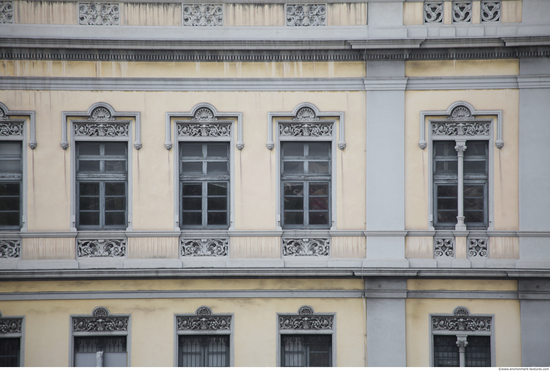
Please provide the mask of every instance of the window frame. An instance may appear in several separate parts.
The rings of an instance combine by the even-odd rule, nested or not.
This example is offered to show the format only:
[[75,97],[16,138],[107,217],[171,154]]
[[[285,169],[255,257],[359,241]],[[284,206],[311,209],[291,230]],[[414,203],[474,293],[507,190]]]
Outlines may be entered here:
[[7,333],[0,333],[0,339],[15,338],[19,339],[19,365],[16,367],[25,367],[25,322],[26,316],[4,316],[0,311],[0,321],[21,321],[20,330],[15,332]]
[[[14,139],[10,140],[6,140],[2,137],[0,137],[0,147],[8,143],[18,143],[20,146],[20,154],[17,158],[20,163],[19,171],[15,172],[0,172],[0,183],[5,184],[19,184],[19,190],[18,195],[19,201],[17,211],[19,214],[19,223],[16,225],[0,224],[0,230],[2,231],[9,230],[21,230],[23,223],[23,192],[24,194],[23,183],[24,179],[23,172],[23,157],[25,150],[22,140]],[[0,161],[7,159],[15,159],[15,157],[0,154]],[[9,212],[13,212],[16,210],[9,210]],[[4,196],[0,196],[0,201]]]

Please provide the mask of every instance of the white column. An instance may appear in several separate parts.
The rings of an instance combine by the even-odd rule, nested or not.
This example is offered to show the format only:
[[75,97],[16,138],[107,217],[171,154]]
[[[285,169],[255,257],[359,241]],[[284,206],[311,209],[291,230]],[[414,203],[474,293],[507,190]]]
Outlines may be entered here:
[[96,367],[103,367],[103,351],[99,351],[97,352],[96,353]]
[[457,339],[456,343],[459,349],[459,367],[465,367],[465,349],[468,344],[467,340],[467,336],[463,336],[457,335]]
[[464,164],[463,162],[464,156],[464,152],[467,148],[465,144],[465,140],[457,140],[456,143],[455,150],[457,151],[458,159],[458,210],[457,223],[454,230],[466,230],[466,226],[464,222],[464,193],[463,168]]

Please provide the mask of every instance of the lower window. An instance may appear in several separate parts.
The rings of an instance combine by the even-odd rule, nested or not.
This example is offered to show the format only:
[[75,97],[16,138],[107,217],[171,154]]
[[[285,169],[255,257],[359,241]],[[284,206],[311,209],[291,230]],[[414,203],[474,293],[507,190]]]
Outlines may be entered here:
[[284,367],[330,367],[332,364],[331,354],[332,356],[332,335],[281,335],[281,365]]
[[490,336],[467,336],[464,351],[465,355],[463,364],[461,364],[459,348],[457,341],[457,336],[453,335],[434,335],[434,367],[491,367]]
[[229,367],[229,335],[180,335],[178,339],[178,367]]
[[20,338],[0,338],[0,367],[20,367]]
[[74,367],[127,367],[127,355],[126,336],[97,336],[95,337],[74,337]]

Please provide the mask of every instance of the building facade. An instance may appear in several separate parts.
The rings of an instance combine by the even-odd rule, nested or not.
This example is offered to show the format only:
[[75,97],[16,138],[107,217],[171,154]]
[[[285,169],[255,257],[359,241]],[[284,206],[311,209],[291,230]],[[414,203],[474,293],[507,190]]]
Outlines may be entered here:
[[544,0],[456,1],[378,0],[332,0],[327,3],[233,0],[207,2],[3,0],[0,5],[0,364],[17,366],[544,366],[550,364],[550,179],[550,24],[550,2]]

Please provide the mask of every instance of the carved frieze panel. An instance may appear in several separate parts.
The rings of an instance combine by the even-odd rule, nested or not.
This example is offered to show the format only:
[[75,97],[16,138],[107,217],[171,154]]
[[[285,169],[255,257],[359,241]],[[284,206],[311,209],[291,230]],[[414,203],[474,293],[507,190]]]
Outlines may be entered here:
[[126,257],[126,239],[77,239],[77,256],[81,258],[107,257],[111,258]]
[[471,22],[472,12],[472,1],[454,1],[452,4],[452,15],[453,23],[467,23]]
[[488,249],[489,239],[487,238],[469,238],[468,241],[468,257],[488,257]]
[[231,124],[227,123],[178,123],[178,136],[197,137],[231,137]]
[[98,137],[127,137],[129,132],[129,123],[109,123],[105,122],[95,123],[79,123],[75,122],[74,124],[75,136]]
[[279,123],[279,132],[280,136],[291,137],[331,137],[332,135],[333,123]]
[[120,7],[118,3],[79,3],[79,25],[102,25],[106,26],[111,25],[120,25]]
[[319,119],[316,114],[314,110],[308,107],[303,107],[297,112],[295,117],[292,119],[295,121],[318,121]]
[[432,316],[432,331],[480,331],[487,332],[491,331],[492,317],[488,316],[471,316],[468,309],[464,307],[456,307],[452,316]]
[[282,248],[283,256],[329,256],[330,254],[331,241],[330,238],[315,238],[305,239],[283,238],[282,241]]
[[183,26],[223,26],[224,20],[223,4],[185,4],[183,7]]
[[23,134],[23,123],[17,122],[4,122],[0,121],[0,136],[22,136]]
[[443,23],[443,4],[442,0],[437,2],[424,2],[424,23]]
[[435,135],[460,136],[488,136],[490,133],[490,123],[483,122],[475,123],[477,122],[465,123],[443,123],[434,122],[432,125],[432,134]]
[[297,315],[279,315],[279,330],[331,330],[333,329],[334,315],[328,315],[316,314],[311,306],[302,306],[299,310]]
[[0,240],[0,259],[13,259],[21,257],[21,240]]
[[454,249],[454,243],[455,239],[452,237],[450,238],[435,238],[434,241],[434,257],[454,257],[455,254]]
[[13,23],[14,13],[13,1],[0,1],[0,24],[6,24]]
[[176,316],[177,330],[184,331],[208,331],[231,330],[231,321],[232,319],[230,315],[214,315],[210,307],[202,306],[197,309],[194,315],[180,315]]
[[0,334],[20,334],[22,330],[22,326],[23,318],[2,318],[0,315]]
[[191,120],[192,121],[206,122],[217,121],[217,119],[211,109],[204,107],[203,108],[199,108],[195,113]]
[[91,317],[73,317],[72,319],[73,331],[78,332],[103,332],[124,331],[128,331],[129,316],[121,316],[111,315],[108,309],[104,307],[98,307],[93,310]]
[[327,13],[326,4],[286,4],[286,26],[327,26]]
[[499,22],[501,18],[501,1],[481,1],[481,22]]
[[114,121],[115,119],[112,115],[109,109],[100,106],[94,109],[88,119],[90,121],[99,122],[103,122]]
[[211,239],[186,239],[182,238],[180,241],[181,256],[203,257],[209,257],[228,256],[229,244],[229,239],[225,238]]

